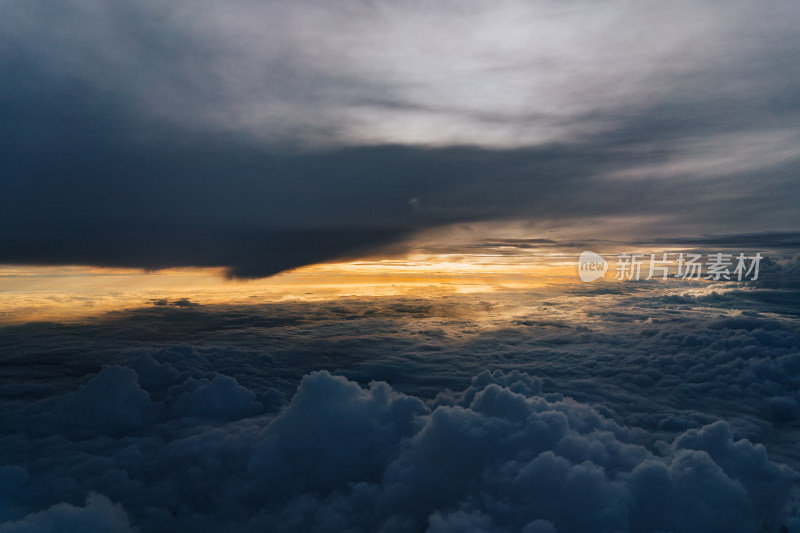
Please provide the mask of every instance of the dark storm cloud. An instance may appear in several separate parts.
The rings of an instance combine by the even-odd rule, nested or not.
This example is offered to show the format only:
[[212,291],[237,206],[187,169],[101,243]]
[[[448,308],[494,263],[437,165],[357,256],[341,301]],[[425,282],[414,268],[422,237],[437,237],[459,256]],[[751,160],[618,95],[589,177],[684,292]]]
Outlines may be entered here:
[[748,234],[691,236],[654,239],[650,241],[643,241],[636,244],[666,244],[703,247],[708,249],[715,248],[731,249],[736,248],[750,249],[789,250],[793,251],[800,248],[800,232],[791,231],[775,232],[753,233]]
[[[536,220],[565,222],[613,215],[680,218],[682,224],[709,222],[711,227],[720,227],[717,217],[752,196],[737,192],[738,198],[690,197],[679,195],[682,185],[655,181],[607,183],[593,177],[598,170],[616,164],[591,148],[549,148],[490,151],[477,148],[421,149],[402,147],[349,148],[326,153],[275,155],[227,141],[202,138],[176,143],[172,138],[140,141],[114,131],[102,139],[76,139],[54,146],[40,145],[27,151],[18,145],[23,136],[17,131],[8,139],[2,217],[2,262],[50,264],[69,263],[155,268],[189,265],[229,265],[235,275],[252,276],[265,275],[303,264],[365,252],[431,226],[464,221],[510,219],[530,216]],[[771,215],[783,205],[767,196]],[[756,206],[747,201],[747,211],[768,207],[762,199]],[[413,208],[409,199],[421,197],[421,206]],[[794,202],[794,197],[784,195],[784,202]],[[761,222],[757,214],[750,221]]]
[[[238,276],[262,276],[307,263],[360,254],[434,226],[466,221],[522,219],[553,225],[615,217],[661,221],[682,234],[753,232],[797,227],[797,81],[795,57],[800,44],[791,30],[798,15],[788,2],[767,8],[743,5],[713,17],[713,5],[574,7],[507,2],[491,11],[478,5],[447,12],[425,7],[348,4],[337,10],[323,4],[253,3],[197,8],[84,0],[51,6],[36,2],[4,2],[0,62],[4,82],[0,95],[0,262],[52,264],[76,263],[154,268],[182,265],[222,265]],[[475,30],[485,38],[465,41],[460,54],[440,44]],[[514,31],[527,35],[531,46],[514,45]],[[649,27],[651,48],[630,46],[649,38],[637,28]],[[432,20],[441,20],[440,35],[423,31]],[[692,20],[676,31],[670,20]],[[544,17],[550,30],[534,32]],[[586,27],[585,35],[560,30]]]

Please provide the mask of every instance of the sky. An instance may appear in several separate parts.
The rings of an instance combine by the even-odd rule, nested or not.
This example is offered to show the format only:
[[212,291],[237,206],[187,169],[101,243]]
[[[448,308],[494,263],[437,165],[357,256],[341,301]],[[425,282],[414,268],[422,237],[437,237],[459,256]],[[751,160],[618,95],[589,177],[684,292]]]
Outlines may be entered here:
[[[571,533],[800,532],[800,142],[800,4],[794,1],[526,1],[236,0],[229,2],[124,0],[0,1],[0,533],[226,531]],[[582,251],[607,263],[599,280],[583,280]],[[696,253],[705,263],[699,280],[682,276],[683,258]],[[705,276],[716,254],[730,254],[728,277]],[[643,260],[641,280],[624,274],[631,253]],[[752,268],[739,280],[733,270],[740,253]],[[666,274],[644,275],[666,253]]]
[[414,239],[420,232],[465,223],[528,224],[528,235],[597,225],[593,238],[642,239],[797,230],[798,186],[793,172],[799,156],[797,3],[656,2],[492,2],[395,3],[381,2],[307,2],[161,3],[66,1],[55,8],[44,2],[2,2],[0,67],[6,73],[0,100],[3,180],[1,263],[153,268],[221,266],[237,277],[262,277],[303,265],[355,257]]

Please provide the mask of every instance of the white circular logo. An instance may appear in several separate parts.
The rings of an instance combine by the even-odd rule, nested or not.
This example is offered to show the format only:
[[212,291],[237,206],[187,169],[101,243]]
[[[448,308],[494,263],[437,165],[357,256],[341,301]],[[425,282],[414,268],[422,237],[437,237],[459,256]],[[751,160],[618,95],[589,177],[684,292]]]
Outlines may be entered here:
[[580,254],[578,265],[580,279],[584,282],[592,282],[604,276],[608,269],[608,262],[596,253],[589,251],[585,251]]

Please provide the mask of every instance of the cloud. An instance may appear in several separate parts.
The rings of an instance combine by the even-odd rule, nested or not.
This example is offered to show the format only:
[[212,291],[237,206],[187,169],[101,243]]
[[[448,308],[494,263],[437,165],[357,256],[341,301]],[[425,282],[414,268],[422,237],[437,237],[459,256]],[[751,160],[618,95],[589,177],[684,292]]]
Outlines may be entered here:
[[2,7],[0,68],[8,74],[0,98],[0,167],[6,192],[0,200],[0,261],[8,263],[81,264],[159,268],[174,266],[226,266],[234,276],[261,277],[301,265],[371,252],[425,230],[459,222],[527,220],[545,227],[602,227],[602,221],[615,221],[613,235],[626,238],[792,230],[797,226],[794,169],[797,161],[796,98],[797,13],[789,1],[765,9],[742,5],[719,12],[714,3],[563,5],[507,1],[495,6],[352,3],[334,8],[324,3],[252,2],[196,7],[178,2],[168,9],[151,3],[72,0],[55,12],[40,2],[9,2]]
[[516,292],[422,298],[346,298],[335,301],[181,307],[153,306],[82,323],[22,325],[0,328],[0,351],[5,371],[0,379],[0,523],[5,527],[37,527],[64,510],[90,521],[94,515],[128,517],[118,524],[141,531],[447,531],[468,528],[493,532],[614,531],[797,531],[799,463],[794,436],[800,414],[798,332],[793,306],[772,301],[792,289],[668,281],[643,285],[623,284],[614,291],[595,288]]
[[45,510],[33,513],[16,522],[0,524],[0,533],[76,533],[88,531],[101,531],[111,533],[134,533],[139,530],[130,526],[128,516],[119,504],[114,504],[105,496],[98,494],[91,494],[87,497],[85,507],[78,507],[63,503],[54,505]]
[[255,401],[255,394],[247,389],[240,387],[235,379],[228,376],[217,375],[211,381],[205,380],[199,381],[191,379],[184,383],[185,391],[178,397],[173,406],[174,412],[180,416],[197,416],[221,419],[236,419],[260,413],[262,409],[262,405]]
[[[19,74],[42,62],[53,67],[48,72],[60,86],[78,90],[87,86],[101,89],[102,103],[119,94],[128,111],[199,129],[244,131],[269,140],[357,145],[383,143],[526,145],[555,141],[604,130],[603,124],[630,112],[659,105],[676,112],[684,104],[706,104],[704,117],[682,117],[699,122],[709,117],[736,121],[736,116],[721,117],[732,104],[746,104],[737,110],[745,120],[753,111],[770,112],[772,124],[782,124],[778,111],[794,109],[791,58],[798,44],[791,30],[798,14],[790,2],[781,2],[764,9],[744,4],[720,13],[715,2],[646,3],[634,6],[618,1],[601,7],[588,2],[567,6],[548,1],[532,3],[511,0],[492,4],[447,2],[433,6],[416,1],[403,4],[350,2],[337,8],[318,1],[301,5],[281,0],[267,4],[243,0],[221,6],[207,2],[200,11],[182,1],[167,9],[153,2],[110,3],[94,0],[72,0],[55,13],[39,2],[9,5],[5,11],[4,39],[24,53],[20,59],[8,60]],[[682,122],[663,112],[659,118],[671,131],[680,130]],[[748,99],[758,93],[773,99],[769,104]],[[722,89],[715,83],[720,80],[740,82]]]
[[[794,470],[769,460],[764,447],[735,437],[728,423],[720,422],[679,434],[671,444],[650,449],[641,444],[642,430],[620,425],[591,406],[556,394],[536,393],[536,380],[522,373],[481,373],[456,404],[430,408],[417,398],[397,393],[384,383],[371,383],[368,388],[322,371],[304,377],[291,403],[274,418],[245,416],[222,427],[165,422],[135,436],[72,441],[74,450],[60,453],[49,471],[40,472],[35,460],[29,462],[23,476],[5,469],[22,487],[11,499],[19,510],[36,505],[36,486],[52,475],[60,481],[46,490],[49,499],[102,488],[125,505],[125,510],[100,494],[90,496],[84,509],[61,503],[7,522],[1,531],[49,531],[55,523],[80,527],[101,523],[109,531],[130,531],[129,522],[143,531],[159,531],[191,526],[194,530],[287,531],[301,529],[313,531],[453,531],[468,528],[478,531],[755,531],[775,531],[786,517],[790,491],[798,476]],[[52,436],[33,444],[37,447],[59,446]],[[117,406],[120,417],[128,411]]]
[[116,435],[144,427],[150,414],[150,399],[145,391],[140,388],[137,382],[137,374],[131,369],[118,366],[104,366],[102,370],[91,380],[80,388],[68,401],[61,405],[60,413],[56,414],[57,423],[63,424],[67,432],[82,428],[104,434]]
[[[333,377],[326,373],[314,373],[303,378],[297,394],[289,405],[264,431],[248,464],[248,475],[264,488],[258,492],[263,497],[269,499],[296,492],[325,493],[351,482],[377,482],[388,459],[398,452],[397,448],[404,438],[411,436],[418,427],[416,417],[425,413],[424,404],[416,398],[400,396],[384,383],[373,384],[367,392],[356,384],[340,377]],[[291,483],[269,483],[264,480],[291,479]]]

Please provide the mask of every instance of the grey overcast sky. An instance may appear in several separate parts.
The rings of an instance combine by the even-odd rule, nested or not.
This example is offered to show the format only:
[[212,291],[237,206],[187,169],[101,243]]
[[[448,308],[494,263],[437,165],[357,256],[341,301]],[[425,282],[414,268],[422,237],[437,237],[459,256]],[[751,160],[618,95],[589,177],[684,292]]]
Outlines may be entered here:
[[303,264],[365,253],[425,230],[457,223],[504,222],[551,228],[596,225],[599,239],[622,234],[633,239],[800,230],[800,61],[800,4],[794,1],[754,2],[693,1],[527,2],[234,1],[230,2],[67,0],[60,2],[1,0],[0,13],[0,263],[83,264],[157,268],[175,266],[225,266],[238,276],[263,276]]

